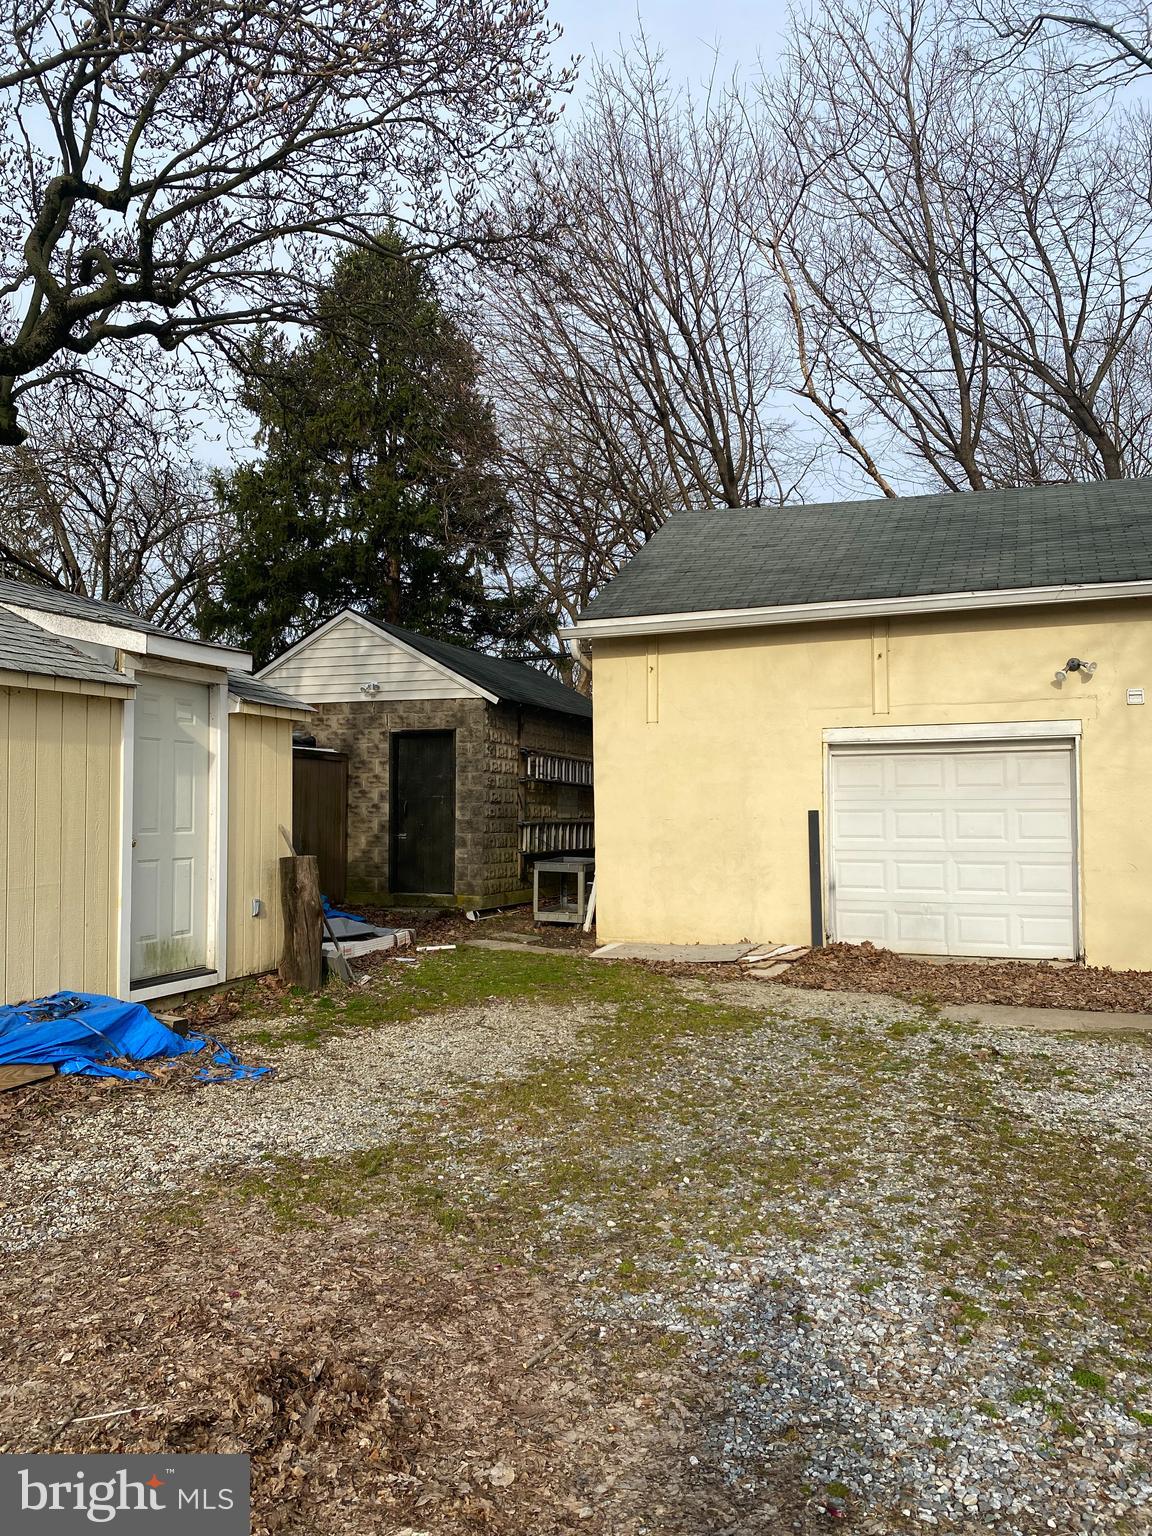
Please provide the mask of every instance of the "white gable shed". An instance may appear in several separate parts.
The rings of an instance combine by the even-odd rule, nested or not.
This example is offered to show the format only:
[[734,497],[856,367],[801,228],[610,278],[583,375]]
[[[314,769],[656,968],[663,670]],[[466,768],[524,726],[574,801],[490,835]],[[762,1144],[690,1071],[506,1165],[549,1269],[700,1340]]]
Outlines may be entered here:
[[485,698],[494,704],[498,698],[401,638],[397,631],[390,632],[352,611],[344,611],[283,654],[261,672],[263,678],[295,696],[318,705],[372,698],[382,702],[431,699]]

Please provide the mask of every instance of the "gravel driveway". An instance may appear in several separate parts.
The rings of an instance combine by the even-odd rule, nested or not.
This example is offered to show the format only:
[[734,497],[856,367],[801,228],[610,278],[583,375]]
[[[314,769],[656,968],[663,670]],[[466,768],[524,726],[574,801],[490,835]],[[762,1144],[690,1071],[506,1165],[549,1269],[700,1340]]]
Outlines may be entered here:
[[[429,1105],[444,1105],[463,1088],[525,1071],[550,1056],[570,1050],[581,1028],[592,1022],[584,1010],[543,1007],[525,1011],[495,999],[485,1005],[406,1021],[403,1027],[332,1035],[321,1049],[293,1042],[262,1052],[276,1069],[272,1078],[216,1085],[218,1092],[193,1084],[190,1067],[158,1071],[156,1085],[139,1092],[120,1084],[54,1084],[73,1100],[33,1155],[15,1141],[0,1153],[0,1251],[12,1252],[92,1226],[127,1201],[175,1194],[212,1170],[238,1172],[277,1157],[323,1158],[383,1144]],[[262,1020],[265,1034],[276,1035],[278,1019]]]
[[[27,1125],[5,1172],[5,1242],[33,1275],[39,1252],[81,1253],[85,1231],[135,1199],[207,1200],[214,1234],[256,1222],[286,1185],[326,1231],[326,1250],[367,1252],[403,1219],[430,1221],[444,1236],[446,1265],[539,1277],[557,1317],[570,1319],[536,1369],[542,1397],[586,1391],[586,1407],[562,1434],[596,1469],[580,1485],[545,1490],[524,1429],[507,1430],[500,1453],[519,1480],[507,1488],[417,1499],[398,1523],[325,1525],[331,1532],[421,1530],[591,1531],[620,1536],[827,1530],[1036,1533],[1152,1531],[1152,1305],[1148,1280],[1152,1259],[1152,1044],[1141,1038],[1065,1038],[954,1026],[919,1005],[569,959],[475,952],[421,961],[453,1005],[395,1021],[396,990],[380,996],[377,1022],[308,1045],[266,1045],[280,1075],[271,1082],[193,1090],[178,1081],[151,1091],[72,1088],[62,1112]],[[50,1316],[34,1339],[16,1337],[7,1362],[10,1382],[67,1343]],[[89,1441],[96,1448],[132,1448],[134,1430],[121,1424]],[[67,1394],[66,1370],[37,1389]],[[464,1407],[440,1408],[441,1432]],[[536,1504],[517,1503],[535,1476]]]

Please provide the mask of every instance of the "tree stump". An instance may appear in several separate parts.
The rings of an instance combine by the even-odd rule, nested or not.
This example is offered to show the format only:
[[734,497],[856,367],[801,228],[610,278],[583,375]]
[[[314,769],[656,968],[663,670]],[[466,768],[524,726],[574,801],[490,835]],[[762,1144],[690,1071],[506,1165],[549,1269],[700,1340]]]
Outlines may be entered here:
[[320,991],[322,978],[322,904],[316,855],[282,857],[279,862],[284,925],[284,946],[278,974],[285,983],[312,992]]

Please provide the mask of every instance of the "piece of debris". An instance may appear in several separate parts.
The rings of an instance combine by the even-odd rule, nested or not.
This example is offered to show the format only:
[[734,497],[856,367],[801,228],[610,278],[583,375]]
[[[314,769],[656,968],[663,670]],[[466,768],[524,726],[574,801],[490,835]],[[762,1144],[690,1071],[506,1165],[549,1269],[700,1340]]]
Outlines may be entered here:
[[0,1092],[11,1090],[54,1076],[55,1067],[45,1064],[12,1064],[0,1067]]
[[673,944],[612,942],[601,946],[591,952],[591,958],[614,960],[638,960],[669,963],[698,964],[725,964],[738,962],[757,947],[751,944]]
[[458,947],[453,943],[441,944],[417,945],[417,953],[426,952],[453,951]]
[[335,942],[325,940],[322,946],[323,953],[330,956],[335,955],[336,941],[345,956],[355,958],[367,954],[390,949],[410,947],[414,938],[411,930],[379,927],[352,919],[333,920],[333,926],[336,930]]
[[213,1083],[268,1075],[271,1068],[242,1065],[226,1047],[206,1036],[180,1036],[142,1005],[98,994],[60,992],[24,1004],[0,1007],[0,1066],[56,1069],[63,1075],[109,1076],[132,1082],[151,1078],[151,1072],[114,1063],[168,1059],[212,1049],[211,1062],[219,1071],[204,1067],[195,1074],[196,1080]]

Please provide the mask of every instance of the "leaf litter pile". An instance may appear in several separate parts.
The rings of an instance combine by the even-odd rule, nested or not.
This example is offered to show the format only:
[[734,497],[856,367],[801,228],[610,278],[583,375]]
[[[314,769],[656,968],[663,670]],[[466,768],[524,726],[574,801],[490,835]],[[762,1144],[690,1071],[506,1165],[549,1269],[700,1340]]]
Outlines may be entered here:
[[56,1246],[6,1280],[6,1300],[19,1326],[9,1336],[0,1406],[0,1451],[247,1452],[252,1458],[255,1533],[328,1530],[346,1536],[422,1528],[515,1532],[590,1529],[591,1503],[613,1483],[645,1485],[647,1457],[680,1434],[636,1371],[630,1399],[618,1399],[620,1383],[610,1331],[582,1324],[575,1337],[561,1297],[513,1266],[476,1262],[466,1251],[411,1230],[382,1235],[378,1224],[336,1220],[286,1232],[250,1207],[243,1223],[185,1228],[161,1221],[146,1239],[113,1228]]
[[1109,1012],[1152,1013],[1152,973],[1075,965],[1057,966],[1031,962],[985,963],[936,963],[904,956],[866,943],[858,944],[835,943],[810,952],[779,978],[782,984],[804,989],[863,992],[929,998],[941,1003],[992,1004]]

